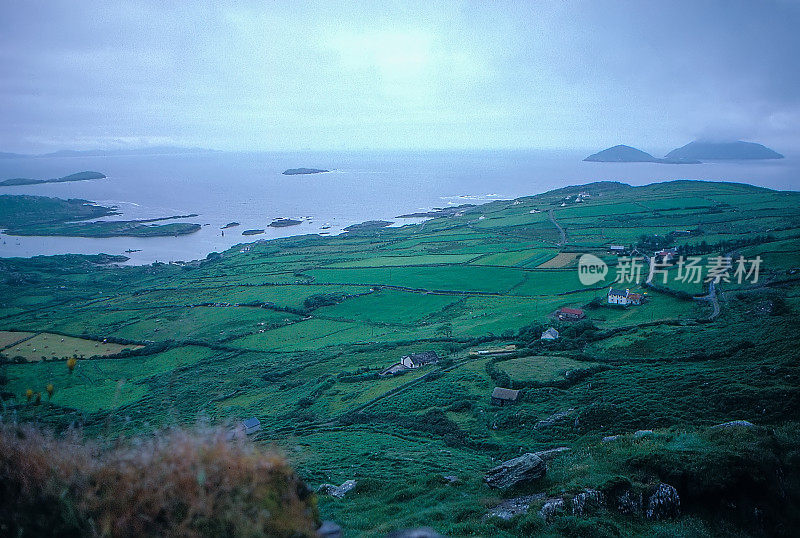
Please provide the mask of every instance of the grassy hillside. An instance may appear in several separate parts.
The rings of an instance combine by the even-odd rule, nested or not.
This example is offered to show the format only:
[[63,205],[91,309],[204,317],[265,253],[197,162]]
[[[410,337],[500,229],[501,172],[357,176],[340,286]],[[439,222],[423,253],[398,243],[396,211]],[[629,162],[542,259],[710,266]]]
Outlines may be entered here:
[[[0,331],[24,332],[27,339],[41,333],[119,344],[117,354],[82,352],[72,373],[62,356],[12,364],[17,337],[4,332],[3,404],[21,420],[36,420],[61,429],[78,422],[91,434],[146,433],[161,426],[257,416],[263,425],[255,440],[279,441],[299,473],[310,485],[356,479],[356,488],[342,498],[319,496],[320,513],[356,535],[379,535],[398,528],[426,525],[451,535],[569,535],[635,533],[661,535],[787,534],[798,523],[800,454],[796,426],[800,400],[799,288],[800,195],[736,184],[685,181],[637,187],[616,183],[595,183],[510,201],[498,201],[412,226],[355,231],[336,237],[303,236],[253,244],[248,252],[235,248],[193,264],[102,268],[81,258],[0,259]],[[621,261],[607,250],[611,244],[637,248],[651,256],[657,244],[705,258],[722,254],[763,259],[758,283],[721,282],[717,290],[720,314],[712,319],[713,301],[692,299],[709,291],[702,283],[676,282],[678,266],[668,268],[669,284],[655,289],[625,284],[650,296],[643,306],[624,308],[602,304]],[[481,482],[486,470],[518,454],[569,446],[548,461],[546,478],[511,491],[491,490]],[[661,481],[674,487],[682,500],[678,518],[648,519],[643,508],[624,513],[632,498],[647,499]],[[438,364],[383,378],[376,374],[409,353],[430,350],[444,358]],[[580,284],[576,260],[582,253],[593,253],[610,264],[609,278],[590,287]],[[507,521],[485,515],[504,499],[533,495],[530,512]],[[517,404],[503,407],[491,406],[489,396],[496,385],[521,390]],[[604,500],[594,511],[573,509],[575,495],[597,490]],[[563,306],[584,308],[588,318],[577,322],[558,321],[552,314]],[[548,499],[564,499],[564,509],[544,518],[537,513]],[[515,343],[516,352],[495,356],[469,353]],[[560,340],[544,343],[538,336],[550,325],[561,332]],[[754,427],[711,428],[731,420],[748,420]],[[27,389],[43,395],[38,406],[26,398]],[[44,392],[48,382],[54,385],[52,400]]]

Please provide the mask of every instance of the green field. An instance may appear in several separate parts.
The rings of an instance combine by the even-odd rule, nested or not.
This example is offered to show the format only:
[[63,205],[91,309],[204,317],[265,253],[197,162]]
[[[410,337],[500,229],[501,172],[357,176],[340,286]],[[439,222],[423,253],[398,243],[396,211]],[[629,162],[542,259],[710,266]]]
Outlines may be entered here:
[[[149,435],[163,427],[232,421],[254,416],[263,422],[255,442],[280,446],[309,486],[355,479],[358,487],[342,499],[319,495],[320,514],[341,524],[351,536],[380,536],[399,528],[429,526],[449,536],[724,536],[777,535],[800,524],[800,465],[797,429],[800,406],[800,285],[800,195],[735,184],[683,181],[639,187],[600,182],[508,201],[497,201],[415,225],[348,232],[338,237],[297,236],[236,248],[197,263],[124,267],[109,265],[107,257],[70,256],[0,259],[0,387],[4,414],[62,431],[79,425],[90,436]],[[670,267],[667,287],[624,286],[648,295],[643,306],[611,307],[605,297],[620,265],[607,246],[619,244],[652,254],[655,243],[706,257],[722,254],[763,259],[758,283],[720,283],[717,317],[704,285],[677,281],[677,267]],[[570,447],[548,462],[544,479],[506,492],[490,489],[481,482],[487,469],[522,452]],[[660,481],[674,485],[681,497],[680,517],[659,521],[615,509],[618,492],[647,496]],[[592,513],[574,514],[568,509],[545,521],[537,512],[547,497],[570,499],[588,489],[600,491],[609,501]],[[591,252],[612,265],[606,279],[585,287],[578,278],[576,257]],[[539,494],[530,512],[506,522],[485,515],[503,499]],[[407,354],[435,350],[440,362],[390,377],[377,375]],[[517,404],[499,407],[489,397],[497,385],[520,389]],[[554,313],[563,306],[585,309],[583,321],[559,321]],[[517,350],[502,356],[473,356],[470,351],[512,345]],[[752,428],[711,429],[730,420],[750,420]],[[556,342],[539,339],[548,326],[561,332]],[[26,398],[27,389],[43,394],[40,406]],[[79,356],[73,373],[61,358]],[[564,202],[581,191],[588,194],[581,203]],[[655,430],[653,436],[633,437],[641,429]],[[565,231],[565,244],[549,214]]]

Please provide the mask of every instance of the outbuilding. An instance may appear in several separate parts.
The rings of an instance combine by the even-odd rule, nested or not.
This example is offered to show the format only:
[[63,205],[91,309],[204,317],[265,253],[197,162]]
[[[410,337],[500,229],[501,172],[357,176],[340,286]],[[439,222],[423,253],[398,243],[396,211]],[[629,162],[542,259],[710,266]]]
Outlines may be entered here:
[[517,390],[499,387],[495,387],[491,396],[491,404],[501,406],[514,403],[517,401],[519,390]]
[[551,327],[549,328],[541,334],[541,340],[555,340],[559,338],[559,332],[555,329]]

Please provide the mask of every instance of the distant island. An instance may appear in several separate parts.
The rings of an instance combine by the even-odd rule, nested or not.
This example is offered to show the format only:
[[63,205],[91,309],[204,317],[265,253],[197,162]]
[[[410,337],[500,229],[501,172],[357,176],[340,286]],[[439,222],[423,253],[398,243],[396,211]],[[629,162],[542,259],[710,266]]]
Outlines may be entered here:
[[700,161],[692,159],[666,156],[668,158],[661,159],[641,150],[625,145],[617,145],[586,157],[583,161],[594,162],[649,162],[665,164],[700,164]]
[[245,236],[263,234],[265,230],[263,229],[248,229],[243,231],[242,231],[241,235]]
[[722,160],[784,159],[783,155],[761,144],[741,141],[723,142],[694,141],[671,151],[666,155],[666,159],[699,159]]
[[298,220],[287,218],[279,218],[272,221],[268,226],[273,227],[285,227],[299,225],[303,222]]
[[46,179],[18,178],[13,178],[0,181],[0,186],[10,186],[29,185],[47,183],[53,183],[77,181],[82,181],[98,179],[103,179],[107,177],[106,175],[98,172],[90,171],[85,171],[72,174],[58,178]]
[[152,222],[196,216],[196,214],[141,220],[117,221],[84,221],[91,219],[119,214],[114,208],[101,206],[84,199],[63,199],[39,196],[17,195],[0,195],[0,225],[8,235],[27,236],[115,237],[122,236],[141,237],[174,236],[192,233],[201,229],[200,224],[180,223],[173,223],[161,225],[151,224]]
[[222,229],[226,229],[238,226],[241,224],[238,222],[234,221],[227,223],[224,227],[223,225]]
[[329,170],[322,169],[308,168],[296,168],[292,169],[287,169],[281,174],[286,175],[302,175],[324,173],[329,172]]

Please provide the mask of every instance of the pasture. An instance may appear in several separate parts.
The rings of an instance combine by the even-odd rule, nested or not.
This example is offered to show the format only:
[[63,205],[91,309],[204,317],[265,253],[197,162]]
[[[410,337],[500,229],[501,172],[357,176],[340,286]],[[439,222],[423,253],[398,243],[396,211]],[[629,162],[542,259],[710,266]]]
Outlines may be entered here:
[[[335,237],[290,237],[231,249],[215,258],[184,265],[160,264],[143,267],[98,267],[80,256],[0,259],[0,269],[27,282],[0,279],[0,378],[4,408],[22,421],[35,421],[61,431],[77,423],[90,435],[150,434],[161,426],[230,422],[256,415],[263,424],[254,441],[280,445],[309,487],[355,478],[359,486],[342,499],[318,496],[322,516],[341,522],[349,535],[379,536],[401,527],[428,526],[452,536],[585,535],[590,524],[613,535],[714,535],[710,515],[730,510],[713,492],[735,490],[739,482],[714,465],[742,460],[737,476],[790,474],[797,412],[800,407],[797,316],[800,300],[797,282],[800,196],[735,184],[682,182],[638,187],[602,182],[509,201],[497,201],[421,224],[349,233]],[[677,267],[670,268],[667,292],[630,284],[632,291],[648,292],[646,304],[624,308],[605,304],[618,259],[605,253],[609,245],[639,246],[656,237],[672,246],[702,248],[708,256],[728,251],[764,260],[759,284],[720,285],[720,316],[710,321],[711,305],[676,293],[703,294],[703,285],[677,282]],[[697,486],[703,506],[684,489],[686,515],[661,523],[604,510],[587,519],[563,513],[547,524],[534,511],[507,522],[485,517],[489,509],[510,495],[570,496],[589,488],[606,491],[625,483],[638,492],[675,475]],[[563,446],[573,450],[549,462],[546,478],[513,492],[490,490],[481,481],[486,469],[521,453]],[[588,287],[581,284],[574,264],[581,252],[594,252],[612,265],[608,278]],[[385,378],[377,374],[409,353],[436,351],[440,362]],[[736,432],[714,433],[709,427],[730,420],[751,420],[763,444]],[[507,382],[521,388],[517,403],[503,407],[490,405],[492,388]],[[469,351],[515,344],[511,356],[471,358]],[[560,321],[552,314],[563,306],[585,309],[585,320]],[[737,500],[750,511],[775,492],[767,488]],[[543,343],[540,332],[551,326],[561,331],[559,340]],[[655,429],[654,438],[639,442],[631,434],[640,429]],[[565,245],[549,216],[550,211],[567,236]],[[686,450],[706,459],[693,468]],[[80,356],[72,373],[62,358]],[[580,191],[590,194],[579,204],[569,200]],[[601,443],[608,435],[621,435],[619,443]],[[41,402],[27,399],[26,390],[41,394]]]

